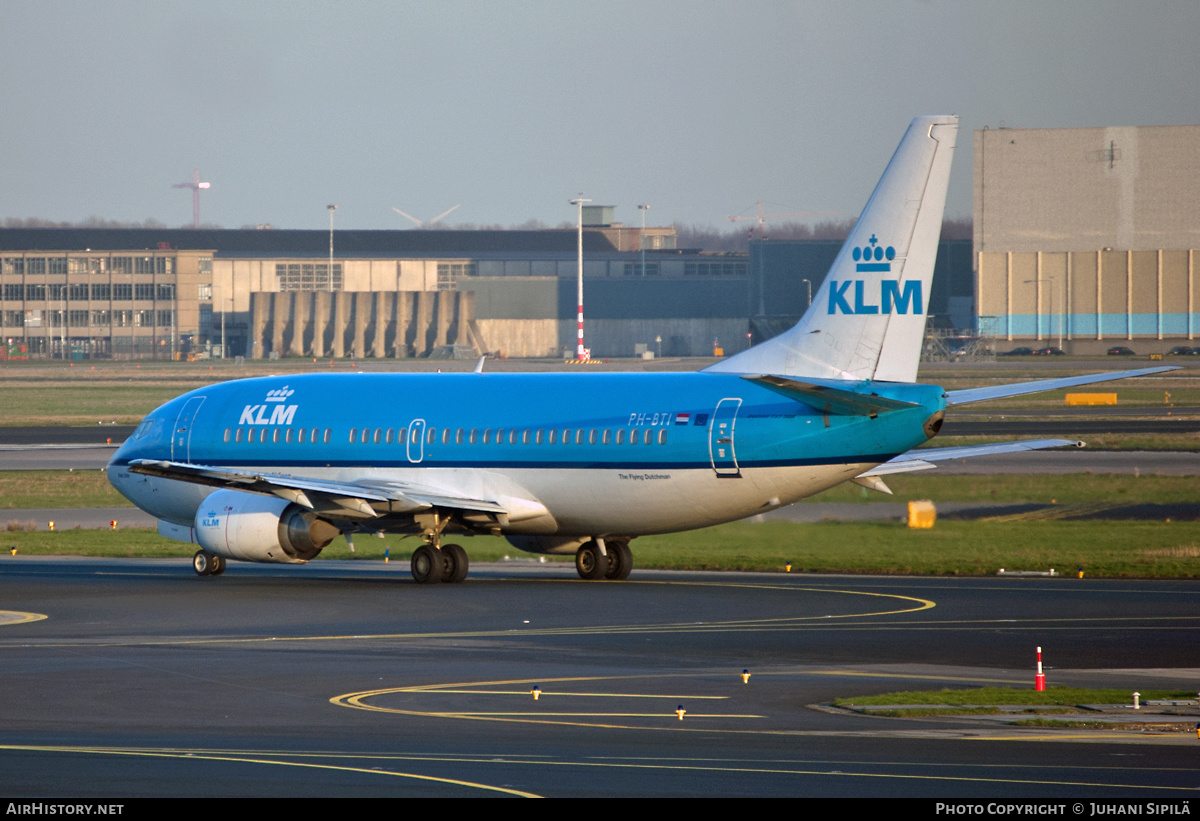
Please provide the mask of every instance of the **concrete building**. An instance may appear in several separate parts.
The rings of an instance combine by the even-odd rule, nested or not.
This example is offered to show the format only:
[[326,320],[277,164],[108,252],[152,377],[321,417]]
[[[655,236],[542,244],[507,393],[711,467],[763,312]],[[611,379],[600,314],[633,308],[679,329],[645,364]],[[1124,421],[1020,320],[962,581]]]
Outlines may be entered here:
[[[0,335],[26,345],[33,356],[168,357],[175,352],[253,356],[424,356],[443,346],[465,346],[517,356],[558,356],[575,345],[576,232],[572,230],[523,231],[336,231],[331,269],[328,231],[139,229],[0,229]],[[616,230],[623,246],[629,230],[611,224],[584,231],[586,340],[597,356],[631,356],[638,344],[679,356],[710,352],[714,339],[732,350],[746,337],[748,261],[744,255],[711,255],[671,249],[675,234],[657,233],[662,250],[620,250],[609,237]]]
[[1001,349],[1036,341],[1057,345],[1060,337],[1067,352],[1096,353],[1123,342],[1140,353],[1160,353],[1200,332],[1200,314],[1195,277],[1200,235],[1200,125],[1031,130],[1003,129],[974,132],[974,242],[979,333],[997,338]]

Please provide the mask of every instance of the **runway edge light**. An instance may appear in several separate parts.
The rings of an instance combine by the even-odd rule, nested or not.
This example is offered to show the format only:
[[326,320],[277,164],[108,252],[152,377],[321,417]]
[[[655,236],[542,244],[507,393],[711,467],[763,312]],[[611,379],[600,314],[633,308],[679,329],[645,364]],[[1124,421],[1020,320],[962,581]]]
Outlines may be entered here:
[[1039,645],[1037,648],[1037,670],[1035,678],[1035,691],[1044,691],[1046,687],[1045,677],[1042,664],[1042,649]]

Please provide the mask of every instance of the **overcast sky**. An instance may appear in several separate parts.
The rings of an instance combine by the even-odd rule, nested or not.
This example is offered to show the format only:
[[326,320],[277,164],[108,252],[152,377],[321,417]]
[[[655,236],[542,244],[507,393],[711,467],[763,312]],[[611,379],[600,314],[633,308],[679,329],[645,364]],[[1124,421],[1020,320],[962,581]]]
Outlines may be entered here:
[[574,220],[573,195],[616,206],[616,219],[639,224],[638,203],[650,203],[649,223],[726,225],[726,216],[751,212],[761,199],[770,213],[811,211],[857,215],[913,115],[957,112],[962,119],[947,214],[971,215],[971,131],[987,126],[1035,128],[1199,123],[1200,119],[1200,2],[887,0],[883,2],[538,1],[443,2],[24,2],[0,0],[0,148],[0,217],[191,223],[191,192],[170,188],[199,170],[213,188],[202,193],[201,220],[230,228],[263,222],[290,229],[328,227],[327,203],[336,203],[338,228],[410,228],[392,205],[425,220],[461,203],[446,222],[515,225],[534,218],[552,225]]

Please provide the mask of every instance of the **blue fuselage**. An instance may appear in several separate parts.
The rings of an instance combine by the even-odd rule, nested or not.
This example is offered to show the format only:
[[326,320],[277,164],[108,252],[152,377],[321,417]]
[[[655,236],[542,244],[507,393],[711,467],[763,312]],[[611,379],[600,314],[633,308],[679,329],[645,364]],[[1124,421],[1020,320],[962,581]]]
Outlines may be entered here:
[[924,424],[944,407],[943,389],[929,385],[808,381],[911,403],[913,407],[870,416],[829,414],[735,375],[708,373],[633,374],[363,374],[320,374],[238,380],[192,391],[154,410],[114,456],[107,471],[116,488],[158,518],[186,524],[209,489],[178,482],[137,477],[126,470],[131,460],[148,459],[348,482],[391,478],[466,493],[527,497],[543,504],[553,516],[555,532],[664,532],[731,520],[820,491],[925,442]]

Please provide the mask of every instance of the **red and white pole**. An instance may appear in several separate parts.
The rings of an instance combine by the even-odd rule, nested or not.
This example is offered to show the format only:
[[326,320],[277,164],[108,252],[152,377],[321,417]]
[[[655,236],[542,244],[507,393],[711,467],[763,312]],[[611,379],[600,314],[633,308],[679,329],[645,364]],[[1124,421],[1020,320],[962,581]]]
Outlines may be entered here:
[[1044,691],[1046,687],[1045,677],[1042,664],[1042,649],[1039,645],[1037,648],[1037,670],[1035,678],[1035,691]]
[[578,262],[577,279],[578,328],[577,349],[577,361],[584,362],[589,356],[584,346],[583,323],[583,255],[582,210],[583,204],[592,200],[580,197],[570,201],[572,205],[577,205],[578,211],[577,234],[577,258]]

